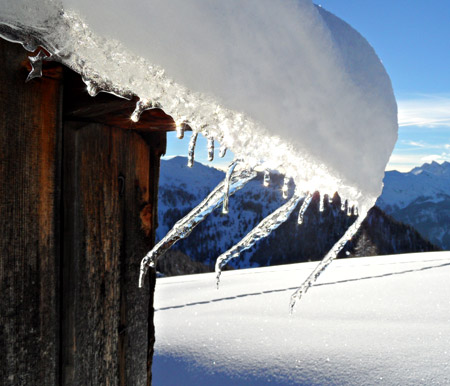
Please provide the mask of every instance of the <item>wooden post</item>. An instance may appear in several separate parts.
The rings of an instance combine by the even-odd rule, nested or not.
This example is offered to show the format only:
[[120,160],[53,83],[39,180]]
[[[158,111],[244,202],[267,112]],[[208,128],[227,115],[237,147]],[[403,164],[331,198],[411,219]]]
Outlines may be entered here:
[[134,106],[134,101],[122,101],[110,95],[90,99],[77,75],[57,65],[46,69],[43,77],[25,84],[27,55],[21,46],[0,40],[0,55],[3,65],[0,71],[0,179],[0,252],[1,317],[0,327],[0,379],[6,385],[142,385],[151,383],[151,356],[154,342],[153,309],[154,272],[150,276],[150,284],[143,290],[137,289],[140,259],[154,243],[157,212],[157,195],[160,157],[165,151],[165,131],[174,128],[173,120],[161,111],[151,112],[139,125],[133,126],[128,118]]

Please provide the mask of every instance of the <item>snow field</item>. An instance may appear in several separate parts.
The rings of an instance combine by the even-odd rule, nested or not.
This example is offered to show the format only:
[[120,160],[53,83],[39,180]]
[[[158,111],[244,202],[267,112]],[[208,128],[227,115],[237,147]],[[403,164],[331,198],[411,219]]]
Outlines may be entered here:
[[214,274],[205,274],[157,279],[155,307],[156,342],[154,364],[154,385],[329,385],[420,384],[450,384],[450,286],[448,279],[450,272],[450,252],[438,252],[339,260],[334,262],[297,306],[293,316],[288,313],[289,296],[315,267],[315,262],[274,267],[227,271],[222,274],[220,290],[216,290]]

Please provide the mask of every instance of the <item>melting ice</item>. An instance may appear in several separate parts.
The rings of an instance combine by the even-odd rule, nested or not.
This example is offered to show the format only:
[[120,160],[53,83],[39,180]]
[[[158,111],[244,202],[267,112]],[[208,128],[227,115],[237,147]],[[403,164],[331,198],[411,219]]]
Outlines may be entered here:
[[[30,78],[39,75],[41,61],[50,59],[61,62],[80,74],[92,96],[104,91],[126,98],[137,95],[140,99],[131,118],[135,122],[147,110],[158,106],[175,119],[178,137],[182,137],[187,124],[193,131],[188,153],[189,165],[193,165],[196,140],[199,133],[207,138],[209,159],[214,158],[214,139],[221,143],[221,155],[228,147],[243,163],[231,167],[225,181],[185,218],[180,220],[168,234],[142,261],[141,284],[145,271],[177,240],[188,235],[194,226],[223,202],[223,212],[228,211],[228,197],[259,170],[279,170],[286,176],[282,193],[287,197],[289,180],[295,185],[295,194],[277,211],[264,220],[237,245],[220,257],[218,268],[231,256],[270,232],[283,220],[297,201],[304,200],[297,218],[300,224],[311,197],[310,192],[319,191],[330,196],[337,191],[346,202],[346,211],[358,210],[358,219],[325,258],[313,276],[299,290],[293,298],[299,298],[336,255],[338,251],[354,233],[381,191],[384,169],[397,137],[397,109],[389,78],[374,51],[364,38],[343,21],[307,0],[234,0],[211,2],[205,0],[139,1],[128,3],[117,0],[65,0],[61,2],[56,0],[5,0],[0,3],[0,36],[11,41],[20,42],[30,51],[41,45],[52,56],[32,58],[33,68]],[[268,184],[271,178],[266,171],[263,184]]]
[[227,197],[245,186],[246,183],[256,177],[257,173],[244,167],[240,171],[221,182],[216,187],[203,201],[183,218],[177,222],[171,230],[167,234],[143,259],[141,265],[141,272],[139,280],[139,286],[142,287],[145,274],[149,267],[155,267],[157,259],[161,256],[174,244],[179,240],[188,236],[197,225],[201,222],[216,208],[221,205],[225,197]]

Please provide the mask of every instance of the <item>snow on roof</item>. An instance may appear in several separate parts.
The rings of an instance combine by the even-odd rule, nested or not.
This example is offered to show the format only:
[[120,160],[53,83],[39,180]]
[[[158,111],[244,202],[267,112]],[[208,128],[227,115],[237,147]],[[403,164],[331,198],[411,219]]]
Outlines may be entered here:
[[[176,224],[168,233],[141,261],[140,287],[146,272],[167,249],[181,238],[187,237],[194,227],[223,202],[223,214],[228,212],[228,197],[256,176],[256,168],[265,169],[265,184],[271,168],[284,173],[283,196],[288,197],[290,179],[294,179],[295,191],[287,202],[267,217],[238,243],[218,257],[216,264],[217,281],[224,265],[285,221],[302,200],[298,219],[299,225],[314,190],[332,196],[336,190],[347,203],[343,207],[350,215],[355,204],[358,217],[308,278],[290,299],[292,308],[354,234],[381,192],[384,170],[397,137],[397,108],[389,78],[375,52],[363,37],[341,20],[307,0],[259,0],[215,2],[204,0],[138,0],[128,3],[117,0],[43,0],[37,4],[32,0],[5,0],[0,5],[0,36],[21,43],[30,50],[42,45],[51,55],[47,60],[60,61],[80,74],[91,97],[103,90],[125,98],[140,97],[130,120],[137,121],[144,110],[160,106],[174,119],[180,138],[186,123],[194,130],[189,149],[190,165],[198,132],[208,138],[208,155],[214,157],[214,138],[233,151],[238,158],[230,165],[226,179],[213,190],[204,201]],[[42,50],[33,61],[36,66],[43,59]]]
[[140,1],[126,2],[106,0],[66,0],[60,1],[4,0],[0,5],[0,34],[9,40],[20,41],[28,48],[41,44],[53,55],[52,59],[64,63],[82,75],[93,95],[102,88],[122,96],[136,95],[146,102],[159,105],[178,122],[188,122],[195,131],[217,139],[252,166],[263,163],[263,167],[284,170],[302,190],[319,190],[323,193],[340,192],[343,197],[358,202],[363,213],[370,208],[380,193],[384,169],[397,137],[397,109],[389,78],[372,48],[363,37],[341,20],[306,0],[284,1],[261,0],[214,2],[203,0]]

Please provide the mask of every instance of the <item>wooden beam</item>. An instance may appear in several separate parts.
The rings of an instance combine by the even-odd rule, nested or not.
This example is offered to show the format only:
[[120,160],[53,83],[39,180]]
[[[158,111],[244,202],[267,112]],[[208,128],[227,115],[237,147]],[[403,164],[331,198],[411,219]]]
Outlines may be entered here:
[[174,120],[161,109],[155,109],[144,111],[141,116],[139,122],[133,122],[130,118],[135,108],[138,98],[136,97],[131,100],[123,99],[108,93],[100,93],[94,97],[89,96],[87,92],[86,86],[79,75],[67,69],[65,77],[64,119],[72,121],[91,122],[99,123],[121,128],[127,130],[134,130],[142,132],[163,131],[173,131],[177,129]]

